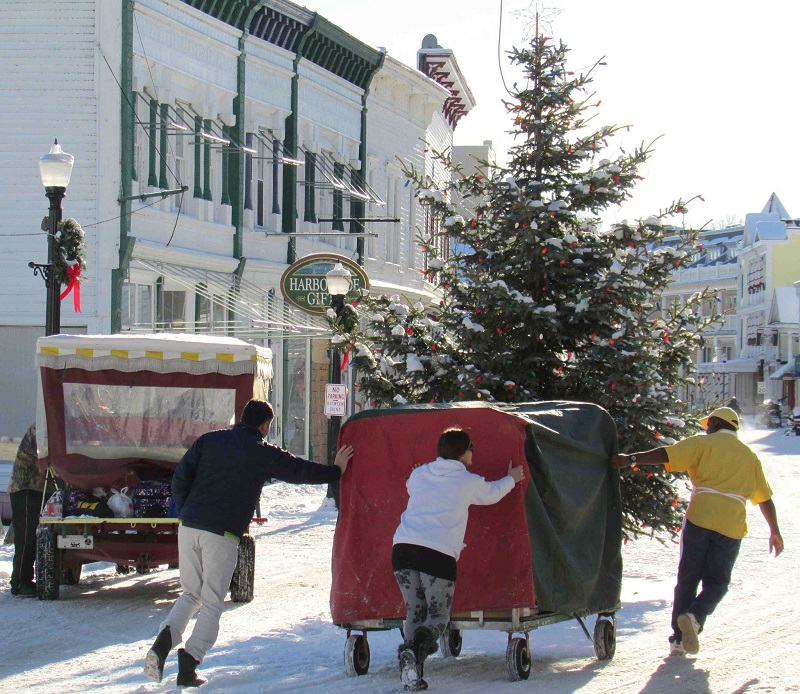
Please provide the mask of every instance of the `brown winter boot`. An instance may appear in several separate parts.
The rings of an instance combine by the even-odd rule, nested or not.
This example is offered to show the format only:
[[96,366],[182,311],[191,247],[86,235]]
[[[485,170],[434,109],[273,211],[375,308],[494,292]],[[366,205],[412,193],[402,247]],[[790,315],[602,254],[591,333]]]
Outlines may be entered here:
[[418,662],[422,663],[426,660],[428,656],[432,655],[438,651],[438,643],[435,632],[429,627],[425,626],[420,626],[415,631],[413,638],[411,647],[417,658]]
[[184,649],[178,649],[178,655],[179,671],[177,677],[176,684],[180,687],[198,687],[205,683],[205,679],[199,677],[196,673],[196,669],[200,662],[194,658]]

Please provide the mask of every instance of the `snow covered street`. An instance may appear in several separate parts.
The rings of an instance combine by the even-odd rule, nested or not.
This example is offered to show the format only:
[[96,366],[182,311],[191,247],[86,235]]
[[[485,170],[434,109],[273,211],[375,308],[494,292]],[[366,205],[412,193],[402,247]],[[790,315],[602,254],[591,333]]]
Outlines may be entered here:
[[[748,505],[749,534],[743,542],[729,594],[705,626],[698,657],[667,658],[671,599],[679,547],[643,538],[624,547],[623,609],[618,615],[617,650],[613,661],[597,661],[592,644],[575,621],[539,628],[531,633],[532,669],[529,681],[509,682],[505,661],[506,634],[495,631],[465,631],[461,657],[446,660],[439,653],[426,662],[425,675],[431,691],[476,693],[494,691],[675,693],[800,692],[800,609],[793,584],[800,576],[800,437],[784,437],[782,431],[749,428],[741,435],[760,455],[774,496],[786,549],[778,560],[768,553],[768,528],[757,508]],[[251,604],[227,604],[218,641],[198,671],[209,680],[202,692],[402,692],[396,658],[399,632],[370,632],[371,664],[367,675],[350,679],[342,668],[345,632],[330,623],[329,600],[331,547],[337,512],[324,504],[325,487],[277,484],[265,488],[261,504],[269,522],[250,527],[256,539],[256,596]],[[148,575],[116,576],[112,564],[86,566],[79,586],[62,586],[58,602],[13,598],[8,591],[13,546],[0,544],[0,618],[5,642],[0,667],[0,692],[173,692],[177,665],[174,652],[167,663],[163,684],[148,683],[140,670],[159,623],[179,593],[178,570],[161,569]],[[594,616],[586,621],[591,631]]]

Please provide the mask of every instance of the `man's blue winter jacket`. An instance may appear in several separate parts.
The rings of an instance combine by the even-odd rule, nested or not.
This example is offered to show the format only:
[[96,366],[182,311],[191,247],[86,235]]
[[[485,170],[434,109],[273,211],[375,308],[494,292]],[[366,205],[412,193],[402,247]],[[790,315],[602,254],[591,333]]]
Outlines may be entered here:
[[245,423],[239,423],[230,429],[213,431],[203,435],[195,441],[180,461],[172,479],[172,493],[179,517],[185,525],[219,534],[231,533],[240,537],[246,532],[265,482],[271,478],[297,484],[306,483],[318,484],[338,480],[341,475],[339,467],[318,464],[295,456],[284,450],[265,442],[257,429]]

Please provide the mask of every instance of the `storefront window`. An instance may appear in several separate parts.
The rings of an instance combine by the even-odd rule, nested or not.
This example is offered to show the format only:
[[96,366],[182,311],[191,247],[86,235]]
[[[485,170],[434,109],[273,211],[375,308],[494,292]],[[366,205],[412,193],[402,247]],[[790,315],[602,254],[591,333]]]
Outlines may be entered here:
[[308,454],[308,434],[307,430],[309,401],[307,389],[308,367],[308,359],[309,353],[307,340],[286,340],[285,345],[286,352],[285,399],[284,447],[292,453],[306,458]]
[[128,330],[138,327],[152,327],[152,320],[153,292],[151,286],[126,282],[123,286],[121,296],[121,317],[123,329]]

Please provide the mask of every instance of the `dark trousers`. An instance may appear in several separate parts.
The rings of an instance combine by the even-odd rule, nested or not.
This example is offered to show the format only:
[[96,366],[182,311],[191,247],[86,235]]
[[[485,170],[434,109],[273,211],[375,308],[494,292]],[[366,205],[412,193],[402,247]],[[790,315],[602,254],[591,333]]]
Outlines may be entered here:
[[[732,570],[738,555],[741,540],[733,539],[716,532],[696,526],[687,520],[682,531],[681,550],[677,583],[674,592],[672,619],[672,627],[675,640],[681,641],[682,635],[677,623],[678,616],[688,612],[692,613],[702,628],[707,616],[711,614],[727,592],[731,578]],[[702,581],[702,589],[698,594],[698,588]]]
[[34,581],[34,566],[36,554],[36,532],[38,525],[44,493],[32,490],[23,490],[10,493],[12,512],[11,524],[14,534],[14,553],[10,585],[13,591],[24,585],[31,585]]

